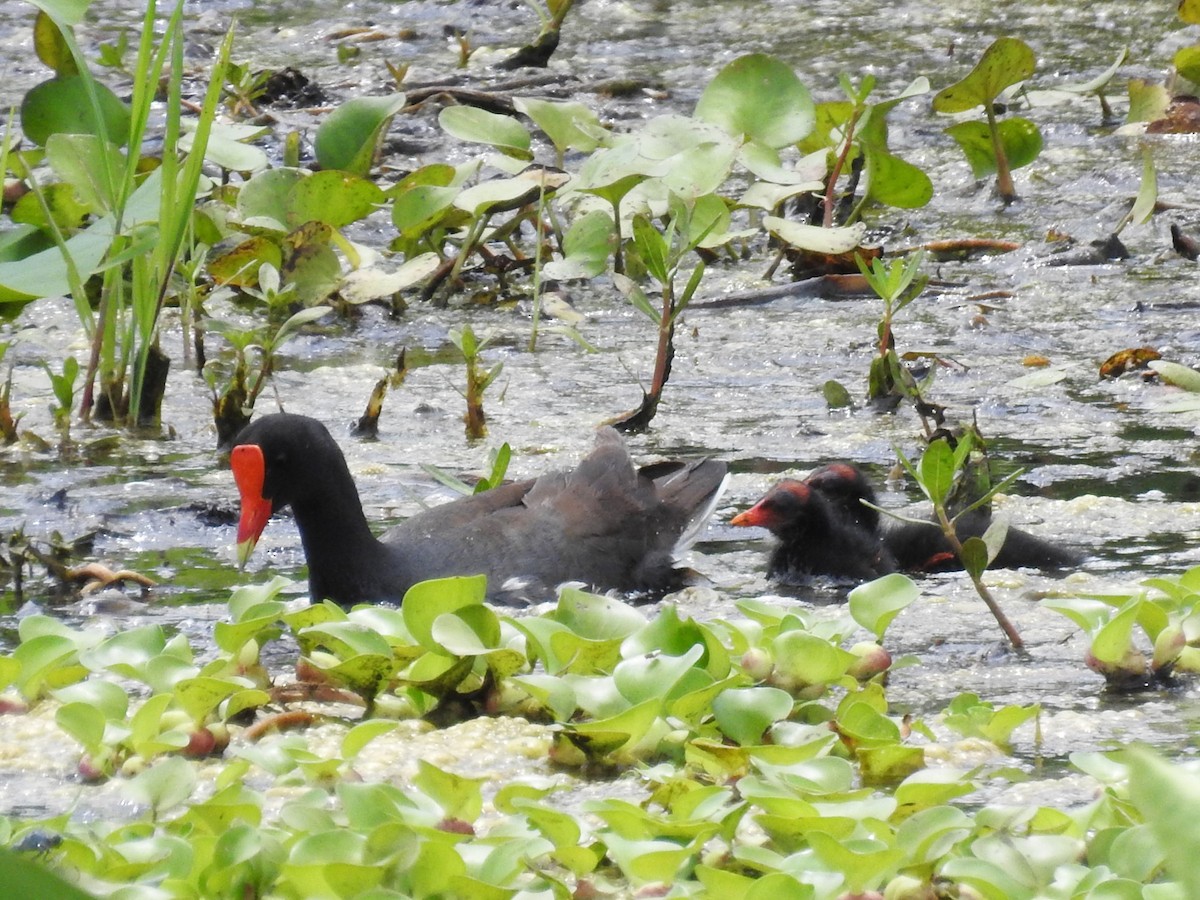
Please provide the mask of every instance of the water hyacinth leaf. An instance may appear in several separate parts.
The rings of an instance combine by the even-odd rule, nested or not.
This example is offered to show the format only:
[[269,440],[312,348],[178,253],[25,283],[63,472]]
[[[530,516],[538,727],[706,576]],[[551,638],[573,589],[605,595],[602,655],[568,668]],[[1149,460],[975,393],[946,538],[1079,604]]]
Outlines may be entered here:
[[512,677],[512,682],[526,692],[544,708],[550,712],[556,722],[565,722],[573,716],[578,706],[573,688],[563,679],[553,675],[547,675],[536,672]]
[[[974,177],[981,178],[996,173],[998,166],[991,134],[986,122],[978,121],[966,121],[950,126],[943,131],[957,142],[969,162]],[[1020,168],[1034,161],[1041,152],[1043,140],[1037,125],[1027,119],[1015,117],[997,122],[997,132],[1011,169]]]
[[812,130],[814,123],[814,107],[810,93],[791,68],[777,58],[766,54],[757,53],[740,57],[727,65],[709,82],[696,105],[694,117],[720,126],[730,134],[744,141],[755,141],[773,149],[798,142]]
[[163,653],[166,646],[166,636],[161,626],[150,625],[114,634],[92,648],[83,651],[80,655],[80,661],[94,671],[108,670],[123,676],[141,680],[141,671],[149,661]]
[[[237,137],[230,127],[214,123],[204,149],[204,158],[206,162],[232,172],[248,173],[266,171],[270,165],[270,159],[262,148],[245,143],[245,139]],[[195,121],[187,123],[192,127],[180,138],[179,147],[183,152],[190,152],[195,136]]]
[[624,639],[648,623],[645,616],[634,607],[618,599],[590,593],[574,588],[564,588],[559,592],[558,604],[554,614],[554,619],[581,636],[597,639],[611,638]]
[[564,238],[563,246],[564,258],[548,261],[542,269],[546,277],[564,280],[593,278],[606,270],[609,257],[616,251],[616,232],[612,216],[603,210],[594,210],[574,219]]
[[0,691],[15,683],[21,672],[21,663],[16,659],[11,656],[4,655],[0,655]]
[[786,718],[791,713],[794,701],[786,691],[770,687],[752,687],[726,690],[715,698],[712,705],[713,714],[721,731],[740,745],[746,746],[761,744],[767,731],[775,722]]
[[920,597],[920,590],[911,578],[901,573],[892,573],[857,587],[850,591],[848,598],[849,611],[855,622],[875,634],[877,639],[882,639],[888,626],[896,615]]
[[261,689],[245,689],[237,691],[230,695],[223,708],[221,718],[225,720],[235,719],[240,713],[265,706],[272,701],[271,695]]
[[315,173],[296,182],[289,191],[287,224],[293,228],[309,221],[322,221],[335,228],[341,228],[367,216],[384,202],[384,193],[373,181],[345,172],[330,170]]
[[992,102],[1005,88],[1029,78],[1036,68],[1036,58],[1031,48],[1023,40],[1002,36],[992,43],[971,72],[960,81],[938,92],[933,98],[932,105],[936,112],[949,114],[965,112],[974,108]]
[[858,247],[866,233],[866,225],[860,222],[849,226],[826,228],[803,224],[772,216],[768,216],[763,219],[763,226],[787,244],[802,250],[831,255],[847,253]]
[[704,142],[690,148],[670,158],[671,165],[668,171],[659,180],[673,194],[684,199],[693,199],[712,194],[727,180],[737,153],[737,147],[727,142]]
[[488,780],[484,778],[469,778],[445,771],[423,760],[418,760],[418,773],[413,780],[413,785],[438,805],[446,817],[459,819],[465,822],[474,822],[481,814],[483,805],[481,787]]
[[197,783],[196,769],[193,764],[178,756],[172,756],[161,760],[129,781],[125,787],[125,792],[138,802],[148,805],[159,814],[189,799]]
[[65,879],[43,863],[27,854],[21,855],[5,846],[0,846],[0,880],[5,885],[5,889],[12,897],[43,898],[50,900],[94,900],[94,895],[83,890]]
[[583,104],[572,101],[550,101],[533,98],[517,97],[512,100],[516,109],[530,118],[552,142],[560,155],[571,148],[589,154],[607,139],[609,132],[600,122],[596,113]]
[[484,605],[464,607],[455,613],[442,613],[431,624],[430,634],[433,641],[448,653],[459,656],[477,655],[485,653],[496,647],[500,637],[499,622],[494,612]]
[[248,686],[237,682],[204,676],[179,681],[175,686],[175,699],[177,704],[186,711],[195,723],[199,724],[216,709],[219,704],[232,694]]
[[1147,366],[1158,374],[1161,380],[1190,392],[1200,392],[1200,372],[1184,365],[1166,360],[1151,360]]
[[683,656],[655,655],[640,656],[621,661],[613,671],[614,682],[621,695],[632,704],[655,697],[666,702],[674,699],[673,693],[676,687],[692,670],[703,654],[702,646],[695,646]]
[[823,179],[826,169],[826,161],[824,152],[806,155],[791,168],[784,166],[776,149],[754,142],[749,142],[738,148],[737,161],[758,179],[766,183],[764,187],[788,191],[787,196],[804,191],[819,191],[823,189]]
[[447,106],[439,113],[438,120],[441,127],[451,136],[470,142],[488,144],[507,156],[526,161],[533,160],[529,131],[514,117],[491,112],[475,106]]
[[432,635],[433,624],[440,615],[454,613],[469,607],[483,605],[486,594],[486,576],[455,577],[431,580],[416,584],[406,592],[401,609],[405,625],[420,645],[433,652],[439,652],[441,648]]
[[301,634],[309,646],[323,646],[336,655],[344,657],[364,653],[383,655],[390,655],[390,646],[384,637],[371,629],[357,622],[347,621],[330,621],[305,628]]
[[571,742],[591,758],[602,758],[612,754],[624,747],[637,744],[648,732],[658,717],[662,707],[662,701],[656,698],[645,701],[614,715],[581,723],[574,723],[564,726],[566,735]]
[[1073,620],[1087,635],[1094,635],[1111,617],[1114,611],[1112,606],[1098,599],[1085,597],[1063,598],[1050,597],[1039,602],[1041,606],[1058,612]]
[[247,642],[260,636],[265,640],[271,639],[279,634],[280,630],[277,626],[286,608],[280,601],[270,601],[252,608],[253,612],[239,617],[235,616],[236,622],[219,621],[214,625],[213,634],[217,647],[229,654],[236,654]]
[[100,135],[119,145],[127,140],[130,124],[130,109],[110,89],[99,83],[91,82],[99,106],[100,122],[94,116],[84,76],[73,75],[48,80],[34,87],[23,98],[20,111],[21,127],[26,137],[42,146],[55,134],[77,134]]
[[675,880],[683,865],[699,851],[694,842],[683,846],[667,840],[628,840],[617,834],[609,832],[602,836],[609,856],[622,872],[636,885],[655,883],[668,884]]
[[1092,638],[1090,653],[1102,663],[1110,665],[1119,665],[1125,661],[1132,647],[1132,630],[1137,621],[1142,600],[1136,599],[1126,605],[1104,624],[1099,629]]
[[850,894],[857,894],[882,882],[894,872],[904,858],[903,851],[889,846],[882,841],[863,838],[841,841],[819,831],[813,831],[809,836],[809,842],[816,856],[827,865],[844,876]]
[[973,792],[977,787],[964,771],[950,768],[939,768],[920,769],[906,778],[896,789],[893,795],[899,812],[903,815],[910,815],[936,807],[955,808],[944,806],[953,800]]
[[935,862],[952,851],[955,846],[970,836],[973,830],[973,822],[963,811],[955,807],[943,805],[921,810],[902,821],[896,832],[897,847],[905,852],[909,860],[919,864]]
[[1158,843],[1157,850],[1164,852],[1168,871],[1180,882],[1188,896],[1200,896],[1200,871],[1195,864],[1195,850],[1200,833],[1195,817],[1188,815],[1200,801],[1200,782],[1193,768],[1170,764],[1148,749],[1138,747],[1126,754],[1129,767],[1129,796],[1153,831]]
[[312,885],[322,896],[337,897],[359,897],[380,884],[386,873],[386,867],[364,861],[366,837],[345,829],[326,832],[309,834],[300,838],[292,847],[287,862],[281,867],[281,873],[290,883]]
[[866,156],[868,177],[867,196],[871,199],[888,206],[907,209],[923,207],[932,199],[934,190],[931,179],[918,167],[882,149],[873,148]]
[[841,677],[855,660],[853,655],[822,638],[802,631],[788,631],[776,637],[771,647],[776,663],[776,675],[785,681],[789,689],[830,683]]
[[[56,711],[55,722],[60,729],[80,743],[88,751],[101,747],[107,723],[106,713],[100,708],[84,701],[66,702]],[[120,718],[124,718],[124,713],[120,713]]]
[[402,93],[387,96],[355,98],[341,105],[326,117],[318,128],[315,140],[315,149],[318,163],[322,169],[339,169],[363,176],[367,174],[372,163],[379,138],[393,117],[405,105],[405,97]]
[[46,634],[23,640],[11,655],[20,665],[20,673],[14,684],[26,700],[37,700],[47,691],[77,682],[87,677],[89,670],[78,662],[78,653],[75,643],[68,638],[58,635]]
[[1200,0],[1179,0],[1177,7],[1177,11],[1181,20],[1189,24],[1200,24]]

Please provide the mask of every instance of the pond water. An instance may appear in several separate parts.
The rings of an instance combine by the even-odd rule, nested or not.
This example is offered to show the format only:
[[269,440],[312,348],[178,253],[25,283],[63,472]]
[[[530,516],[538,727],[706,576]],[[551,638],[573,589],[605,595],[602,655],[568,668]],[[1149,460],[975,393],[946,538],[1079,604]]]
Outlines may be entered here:
[[[1084,638],[1066,619],[1035,604],[1040,595],[1109,591],[1200,564],[1200,505],[1195,412],[1170,412],[1177,389],[1132,377],[1102,382],[1098,365],[1116,350],[1147,345],[1188,366],[1198,362],[1198,265],[1171,253],[1169,226],[1200,227],[1194,138],[1124,136],[1102,122],[1095,99],[1077,98],[1031,110],[1046,137],[1043,154],[1016,175],[1020,201],[1003,209],[942,132],[925,96],[905,102],[892,115],[892,148],[930,174],[938,191],[926,209],[875,211],[868,220],[889,251],[939,239],[986,237],[1017,241],[1022,248],[1007,255],[928,264],[943,290],[929,291],[901,314],[895,328],[901,350],[930,350],[955,363],[939,373],[932,394],[953,421],[978,421],[998,471],[1025,470],[998,506],[1021,528],[1079,547],[1089,558],[1079,571],[1060,578],[1025,572],[995,572],[987,580],[1029,644],[1025,662],[997,651],[1000,635],[962,575],[926,578],[922,599],[898,618],[887,638],[893,653],[921,661],[894,673],[887,693],[898,711],[931,716],[961,691],[975,690],[994,703],[1042,703],[1042,742],[1023,732],[1014,752],[1023,763],[1145,739],[1176,753],[1191,743],[1199,696],[1192,682],[1130,698],[1107,696],[1101,679],[1083,667]],[[437,309],[415,303],[395,318],[379,308],[290,340],[259,408],[303,411],[332,425],[356,475],[369,519],[381,528],[445,496],[419,464],[466,472],[484,466],[487,448],[511,443],[514,477],[572,464],[588,449],[596,424],[637,404],[652,367],[655,334],[606,279],[567,288],[593,353],[548,330],[531,354],[529,303]],[[555,83],[522,93],[581,97],[613,124],[690,108],[720,66],[747,51],[769,50],[794,67],[819,101],[837,97],[837,73],[874,74],[887,95],[924,73],[937,89],[959,77],[995,35],[1022,36],[1038,53],[1037,87],[1087,81],[1131,47],[1119,78],[1161,78],[1182,38],[1164,14],[1151,23],[1137,4],[1005,3],[977,4],[595,2],[572,11],[551,68]],[[832,378],[862,396],[880,310],[878,300],[797,295],[758,305],[704,307],[730,292],[763,287],[769,252],[758,246],[753,260],[713,264],[678,336],[673,375],[650,433],[629,440],[637,460],[710,454],[731,463],[730,487],[691,562],[714,586],[680,597],[681,614],[730,616],[738,599],[779,594],[765,576],[768,543],[725,524],[778,478],[840,459],[856,461],[882,485],[898,448],[919,453],[920,424],[912,412],[828,411],[821,386]],[[237,506],[233,481],[215,449],[207,386],[185,360],[177,324],[168,316],[162,337],[173,364],[163,415],[166,436],[112,438],[105,429],[75,426],[69,452],[24,442],[0,450],[0,535],[19,529],[35,540],[96,534],[90,557],[143,572],[160,582],[146,597],[63,599],[38,575],[2,597],[10,612],[44,610],[111,628],[162,620],[204,645],[231,587],[278,573],[300,578],[303,562],[295,530],[287,519],[272,521],[246,574],[235,569],[232,523],[209,524]],[[523,4],[355,3],[330,16],[327,4],[197,3],[188,6],[197,57],[239,16],[235,58],[255,66],[294,65],[318,80],[334,99],[386,89],[384,60],[410,62],[412,83],[459,83],[484,88],[513,77],[488,68],[534,30]],[[461,365],[442,362],[414,369],[387,398],[378,441],[353,441],[345,431],[400,350],[444,351],[450,326],[464,322],[495,336],[485,360],[505,367],[486,397],[490,436],[474,446],[462,435]],[[37,301],[0,325],[0,341],[11,342],[13,406],[24,428],[54,442],[49,383],[41,365],[84,350],[70,301]],[[1143,145],[1153,153],[1164,211],[1122,235],[1132,257],[1104,265],[1054,266],[1048,233],[1066,233],[1083,243],[1109,234],[1138,190]],[[43,77],[27,56],[28,10],[8,3],[1,8],[6,100]],[[470,151],[441,144],[432,109],[394,125],[407,150],[385,161],[397,170]],[[37,780],[10,780],[3,812],[64,808],[68,799],[46,801]],[[386,39],[364,43],[356,65],[337,65],[333,33],[365,24]],[[100,2],[91,45],[137,20],[139,4]],[[445,26],[464,27],[479,50],[468,70],[457,70]],[[1064,376],[1053,384],[1022,385],[1027,355],[1044,355]],[[840,599],[836,590],[789,588],[780,601],[823,606]],[[647,86],[615,100],[595,93],[594,87],[619,76]],[[917,494],[892,486],[881,495],[886,506],[910,507]],[[280,112],[287,127],[312,125],[315,113]],[[14,616],[8,615],[0,641],[11,640]],[[970,297],[996,292],[984,307]]]

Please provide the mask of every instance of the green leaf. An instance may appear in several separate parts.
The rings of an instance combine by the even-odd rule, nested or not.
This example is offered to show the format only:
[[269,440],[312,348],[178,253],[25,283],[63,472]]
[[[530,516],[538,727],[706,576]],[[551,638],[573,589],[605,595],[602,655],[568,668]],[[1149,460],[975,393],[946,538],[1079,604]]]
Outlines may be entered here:
[[1177,50],[1173,58],[1173,65],[1180,76],[1194,83],[1200,83],[1200,45],[1192,45]]
[[531,141],[529,133],[517,119],[511,116],[495,113],[473,106],[460,105],[444,107],[438,117],[439,124],[449,134],[462,140],[487,144],[516,159],[528,161],[534,159],[530,149]]
[[877,639],[882,639],[888,626],[897,614],[920,597],[920,590],[912,579],[901,573],[892,573],[857,587],[850,591],[848,601],[850,614],[859,625],[874,633]]
[[1019,38],[1000,37],[985,52],[972,71],[960,81],[938,92],[933,98],[932,105],[936,112],[949,114],[963,112],[991,102],[1006,88],[1030,77],[1036,66],[1036,58],[1031,48]]
[[850,226],[826,228],[799,223],[772,216],[768,216],[763,218],[763,226],[786,243],[797,248],[823,254],[835,255],[849,252],[859,246],[866,233],[866,226],[862,222]]
[[[959,145],[971,166],[974,177],[982,178],[997,171],[997,163],[991,133],[986,122],[978,121],[969,121],[955,124],[945,129],[945,133],[951,136]],[[1042,137],[1036,125],[1027,119],[1016,117],[1000,121],[997,125],[1000,141],[1012,170],[1027,165],[1037,158],[1042,148]]]
[[564,237],[563,247],[564,259],[548,261],[543,268],[544,276],[563,280],[593,278],[606,270],[609,258],[616,251],[616,232],[611,214],[602,210],[594,210],[574,220]]
[[94,900],[93,895],[82,890],[53,871],[35,858],[19,855],[6,847],[0,846],[0,883],[4,884],[6,893],[15,898],[43,898],[47,900]]
[[945,503],[953,487],[956,471],[954,463],[954,452],[946,439],[938,439],[928,445],[920,462],[920,485],[926,496],[936,504]]
[[931,179],[919,168],[881,149],[872,149],[866,154],[868,179],[866,195],[874,201],[897,208],[911,209],[925,206],[932,198],[934,189]]
[[483,605],[486,595],[486,576],[476,576],[436,579],[416,584],[406,592],[401,609],[406,627],[420,645],[435,653],[444,652],[433,635],[433,624],[443,614],[454,613],[469,607]]
[[354,98],[338,107],[318,127],[315,142],[317,160],[322,169],[337,169],[364,176],[368,173],[381,135],[394,115],[405,105],[405,96],[399,93],[386,96]]
[[147,804],[159,814],[182,803],[190,797],[197,783],[196,767],[182,757],[172,756],[163,759],[128,782],[124,790],[137,801]]
[[99,123],[95,119],[86,86],[89,77],[76,75],[55,78],[37,85],[26,94],[21,105],[21,125],[25,136],[44,147],[54,134],[79,134],[102,135],[114,144],[123,145],[127,139],[130,126],[130,109],[111,90],[101,84],[91,82],[96,94],[101,119]]
[[975,579],[982,577],[989,561],[988,545],[980,537],[968,537],[962,544],[961,561],[967,573]]
[[580,103],[572,101],[550,101],[532,98],[516,97],[513,102],[516,109],[530,118],[546,134],[560,154],[570,149],[591,153],[607,139],[609,133],[600,122],[595,112]]
[[314,220],[324,222],[335,228],[341,228],[367,216],[381,205],[384,199],[383,191],[373,182],[347,172],[333,170],[316,173],[295,183],[288,198],[287,224],[292,228]]
[[1160,379],[1167,383],[1191,392],[1200,392],[1200,373],[1189,367],[1175,362],[1164,360],[1153,360],[1148,363],[1149,368],[1158,373]]
[[744,141],[753,141],[772,148],[780,148],[797,142],[812,130],[815,120],[814,106],[809,92],[791,68],[773,56],[757,53],[743,56],[726,65],[706,87],[696,106],[694,117],[720,126],[730,134]]
[[718,726],[724,734],[742,746],[761,745],[768,729],[776,722],[786,718],[791,713],[794,701],[786,691],[771,687],[753,687],[725,690],[715,698],[712,704],[712,711]]
[[1137,748],[1127,754],[1130,772],[1129,796],[1153,831],[1159,846],[1165,852],[1167,870],[1180,882],[1187,896],[1200,896],[1200,868],[1196,864],[1196,847],[1200,845],[1200,822],[1191,813],[1200,803],[1200,784],[1195,773],[1179,766],[1172,766],[1147,749]]

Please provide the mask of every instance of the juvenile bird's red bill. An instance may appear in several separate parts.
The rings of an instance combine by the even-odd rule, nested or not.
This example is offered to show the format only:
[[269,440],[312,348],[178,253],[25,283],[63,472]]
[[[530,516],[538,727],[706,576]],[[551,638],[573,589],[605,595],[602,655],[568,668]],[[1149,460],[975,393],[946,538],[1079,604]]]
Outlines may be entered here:
[[272,503],[262,496],[265,474],[265,462],[261,447],[253,444],[237,445],[231,452],[230,460],[234,478],[240,493],[241,509],[237,538],[239,566],[244,566],[252,552],[273,511]]

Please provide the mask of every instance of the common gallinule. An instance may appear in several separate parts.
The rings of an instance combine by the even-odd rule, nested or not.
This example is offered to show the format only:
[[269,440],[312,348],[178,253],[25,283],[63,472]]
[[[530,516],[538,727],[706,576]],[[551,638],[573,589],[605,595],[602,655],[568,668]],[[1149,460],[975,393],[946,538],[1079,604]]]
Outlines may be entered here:
[[244,563],[273,513],[291,505],[308,565],[310,596],[343,604],[401,600],[406,590],[419,581],[452,575],[487,574],[489,599],[514,604],[549,598],[559,584],[576,580],[596,589],[659,593],[685,584],[686,572],[675,567],[676,556],[694,540],[716,503],[727,477],[727,465],[715,460],[661,463],[635,470],[621,436],[608,427],[597,432],[595,448],[574,470],[550,472],[538,478],[508,484],[426,510],[375,538],[370,530],[342,451],[322,423],[297,414],[271,414],[254,421],[239,434],[230,461],[240,493],[239,558]]
[[768,568],[768,577],[786,581],[813,575],[827,575],[858,580],[869,580],[896,570],[895,565],[881,539],[877,528],[856,520],[838,500],[805,481],[786,479],[774,485],[768,493],[751,508],[735,516],[730,523],[736,526],[758,526],[768,529],[779,540],[772,551]]
[[[836,463],[817,470],[803,481],[785,480],[775,485],[757,504],[730,520],[733,525],[766,527],[780,540],[772,553],[768,576],[783,579],[812,574],[870,579],[893,571],[928,572],[961,570],[961,565],[941,530],[932,524],[882,522],[879,512],[861,502],[876,503],[876,494],[860,469],[848,463]],[[993,568],[1064,568],[1080,563],[1078,553],[1010,526],[1003,546],[991,564]],[[975,509],[959,517],[955,525],[960,540],[983,535],[992,520],[988,513]]]

